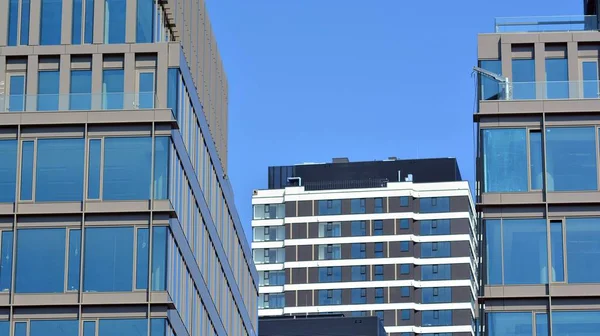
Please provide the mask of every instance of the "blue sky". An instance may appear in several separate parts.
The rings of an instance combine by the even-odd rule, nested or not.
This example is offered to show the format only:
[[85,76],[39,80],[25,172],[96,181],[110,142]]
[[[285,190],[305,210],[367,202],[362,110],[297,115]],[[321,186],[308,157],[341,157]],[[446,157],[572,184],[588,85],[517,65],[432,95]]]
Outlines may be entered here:
[[351,161],[383,159],[393,155],[400,158],[457,157],[464,179],[474,180],[474,140],[472,116],[475,106],[475,84],[470,70],[476,63],[477,33],[493,32],[495,17],[514,16],[582,14],[583,0],[484,0],[436,1],[380,0],[208,0],[207,5],[229,81],[229,176],[233,184],[236,204],[249,239],[252,190],[267,188],[267,166],[309,162],[328,162],[334,157],[349,157]]

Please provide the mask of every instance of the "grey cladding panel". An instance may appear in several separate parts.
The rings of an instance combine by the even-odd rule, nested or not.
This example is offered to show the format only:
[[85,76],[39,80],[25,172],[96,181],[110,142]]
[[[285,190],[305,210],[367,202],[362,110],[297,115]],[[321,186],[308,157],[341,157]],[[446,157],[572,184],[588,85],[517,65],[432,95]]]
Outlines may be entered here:
[[293,239],[302,239],[307,238],[307,223],[294,223],[293,226]]
[[384,280],[396,280],[395,269],[395,265],[391,264],[387,265],[384,265]]
[[450,198],[450,211],[453,212],[462,212],[469,211],[469,201],[468,196],[455,196]]
[[319,228],[319,223],[308,223],[308,238],[318,238]]
[[470,274],[471,272],[469,264],[453,264],[451,267],[451,276],[453,280],[459,280],[470,279]]
[[387,220],[383,220],[383,231],[384,235],[392,235],[394,234],[395,224],[395,220],[393,219],[385,219]]
[[463,218],[459,219],[451,219],[451,234],[469,234],[470,232],[470,226],[469,219]]
[[351,214],[351,199],[342,199],[341,202],[342,214]]
[[394,310],[387,310],[385,311],[384,312],[384,326],[395,326],[396,324],[395,317],[396,319],[396,311]]
[[285,260],[288,262],[293,261],[297,261],[296,248],[296,246],[286,246],[285,249]]
[[300,261],[309,261],[313,260],[312,255],[312,250],[313,246],[311,245],[299,245],[298,247],[297,256],[297,260]]
[[296,299],[296,291],[287,291],[289,292],[285,292],[285,305],[289,307],[295,307],[297,306]]
[[307,268],[295,268],[293,269],[292,270],[292,278],[293,284],[302,284],[307,283]]
[[311,216],[313,215],[312,210],[312,205],[313,201],[298,201],[298,215],[299,217],[306,216]]
[[451,242],[451,256],[454,257],[466,257],[470,256],[470,245],[468,241],[454,241],[456,242]]
[[366,213],[370,214],[375,212],[374,207],[374,199],[372,198],[367,198],[365,201],[365,207]]
[[297,291],[297,300],[298,306],[312,306],[313,304],[313,294],[311,290],[299,290],[301,291]]
[[472,315],[470,310],[454,310],[452,315],[452,319],[453,325],[471,325],[472,319]]
[[472,298],[471,290],[470,287],[452,287],[452,301],[455,302],[471,302]]
[[293,201],[291,202],[286,202],[285,205],[285,216],[288,217],[296,217],[296,210],[297,202]]

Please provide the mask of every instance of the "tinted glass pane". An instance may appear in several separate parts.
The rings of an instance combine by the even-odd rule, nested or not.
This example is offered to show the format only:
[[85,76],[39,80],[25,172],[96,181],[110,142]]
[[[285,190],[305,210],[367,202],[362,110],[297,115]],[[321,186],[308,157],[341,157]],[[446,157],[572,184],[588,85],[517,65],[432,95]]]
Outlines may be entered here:
[[[103,109],[122,109],[124,102],[124,71],[121,69],[108,69],[103,71]],[[113,1],[117,1],[115,0],[107,0],[107,3]]]
[[123,336],[138,335],[143,336],[147,335],[148,331],[148,323],[146,319],[102,319],[99,321],[98,336]]
[[81,31],[82,33],[82,24],[83,2],[85,0],[73,0],[72,13],[72,44],[82,44],[81,36],[82,37]]
[[341,213],[341,200],[321,200],[319,201],[318,202],[318,214],[321,215],[340,215]]
[[92,139],[89,143],[89,156],[88,189],[88,199],[100,199],[100,182],[101,160],[101,140],[97,139]]
[[154,4],[153,0],[137,0],[137,13],[136,36],[136,43],[148,43],[153,42],[152,36],[153,28],[153,20]]
[[104,27],[105,43],[114,44],[120,44],[125,42],[126,9],[126,0],[105,0]]
[[557,222],[552,221],[551,224],[551,245],[552,275],[552,281],[564,281],[564,271],[563,240],[563,233],[562,222],[559,221]]
[[0,202],[14,202],[15,199],[16,187],[17,159],[17,148],[18,144],[16,140],[0,140],[0,163]]
[[60,45],[61,43],[62,12],[62,0],[41,0],[41,11],[40,40],[40,45]]
[[419,205],[420,207],[419,212],[422,213],[448,212],[450,211],[450,201],[449,197],[433,197],[431,198],[423,198],[419,199]]
[[18,22],[19,4],[19,0],[9,0],[8,19],[8,46],[17,46],[18,28]]
[[10,77],[10,82],[9,103],[8,107],[9,111],[25,111],[25,76],[21,75],[14,75]]
[[152,158],[152,138],[148,137],[141,138],[105,138],[104,143],[104,164],[103,187],[103,199],[108,200],[145,200],[150,199],[150,189]]
[[536,331],[536,336],[549,336],[549,332],[548,315],[545,313],[537,313],[536,315],[535,313]]
[[83,324],[83,336],[95,336],[96,322],[92,321],[84,321]]
[[546,94],[546,98],[551,99],[565,99],[569,97],[568,67],[567,63],[567,59],[563,58],[564,59],[555,58],[557,59],[546,59],[546,79],[547,83]]
[[129,227],[120,227],[118,228],[90,228],[86,229],[85,238],[84,271],[84,291],[91,292],[132,291],[133,263],[133,228]]
[[79,325],[78,320],[32,320],[30,323],[30,336],[78,336],[78,329]]
[[421,258],[430,258],[449,257],[451,256],[450,252],[451,246],[450,242],[445,242],[433,243],[425,242],[421,244]]
[[352,266],[351,271],[352,282],[353,281],[366,281],[366,266]]
[[152,253],[152,290],[156,291],[165,290],[166,288],[166,277],[167,255],[167,239],[168,227],[153,227],[153,237],[152,242],[153,246]]
[[503,232],[504,284],[538,284],[547,283],[548,277],[547,263],[546,220],[542,219],[526,219],[522,220],[502,220]]
[[156,137],[155,140],[154,172],[154,199],[160,200],[167,199],[168,183],[170,141],[170,137]]
[[438,311],[422,311],[422,326],[447,326],[452,325],[452,310],[442,310]]
[[586,127],[558,128],[555,127],[546,129],[546,147],[547,185],[549,191],[597,190],[596,152],[596,147],[595,128],[591,127]]
[[351,232],[352,236],[366,236],[366,223],[363,221],[353,221],[351,224]]
[[420,221],[420,235],[446,235],[450,234],[450,220],[444,219],[440,220],[428,220]]
[[37,110],[42,111],[57,111],[59,108],[59,88],[60,84],[59,75],[59,71],[40,71],[38,77],[38,91]]
[[567,261],[567,278],[569,283],[593,283],[600,282],[600,269],[596,267],[590,267],[590,265],[595,265],[600,259],[600,218],[567,218],[566,223],[566,239]]
[[25,322],[16,322],[15,324],[15,328],[14,335],[17,336],[26,336],[27,334],[27,323]]
[[589,61],[585,62],[582,62],[583,82],[583,98],[597,99],[600,94],[599,86],[598,77],[599,70],[597,61]]
[[10,336],[10,322],[8,321],[0,321],[0,336]]
[[421,268],[421,280],[427,281],[432,280],[447,280],[451,279],[451,265],[422,265]]
[[541,190],[543,187],[543,173],[542,164],[543,160],[542,155],[542,146],[541,131],[531,131],[530,134],[530,164],[531,186],[531,190]]
[[36,201],[42,202],[47,201],[82,201],[83,193],[85,145],[84,139],[38,139],[36,179]]
[[488,322],[489,336],[504,336],[508,335],[521,336],[529,336],[533,335],[532,317],[532,313],[528,312],[518,313],[487,313]]
[[[505,98],[501,94],[501,87],[498,81],[483,75],[479,75],[480,90],[480,100],[496,100]],[[480,67],[493,73],[500,75],[502,74],[501,64],[501,60],[481,60],[480,63]]]
[[33,165],[34,143],[33,141],[24,141],[22,144],[22,154],[21,171],[20,194],[20,200],[32,200],[33,174]]
[[365,213],[365,199],[352,199],[351,202],[351,213],[354,214],[358,214]]
[[452,302],[452,288],[448,287],[444,287],[442,288],[422,288],[422,303],[447,303]]
[[[139,85],[138,100],[139,108],[146,109],[154,107],[154,72],[143,72],[139,74]],[[145,0],[143,1],[149,1]]]
[[166,319],[158,318],[152,318],[150,328],[151,328],[150,332],[150,336],[165,336],[166,334]]
[[70,97],[70,110],[91,110],[91,77],[92,73],[91,70],[71,70]]
[[169,68],[168,73],[168,86],[167,107],[172,110],[174,116],[177,118],[178,114],[177,104],[178,98],[179,70],[176,68]]
[[149,252],[149,230],[144,228],[145,229],[137,229],[137,240],[136,263],[136,289],[147,289],[148,285]]
[[495,129],[493,130],[483,130],[483,146],[484,184],[486,192],[519,192],[528,190],[527,171],[527,150],[526,129]]
[[502,284],[502,233],[501,220],[485,220],[486,237],[487,279],[487,284]]
[[[19,229],[17,236],[16,289],[16,293],[59,293],[64,292],[65,259],[66,247],[66,229]],[[38,281],[41,277],[45,281]]]
[[81,229],[71,229],[69,232],[69,248],[68,279],[67,290],[77,290],[79,289],[81,253]]
[[30,19],[30,0],[22,0],[21,11],[21,20],[20,45],[28,45],[29,41]]
[[85,0],[85,21],[84,42],[87,44],[91,44],[93,41],[93,37],[94,15],[94,0]]
[[586,336],[597,335],[600,327],[600,311],[554,311],[552,314],[552,335],[565,336]]
[[534,59],[512,59],[513,99],[536,99],[535,68]]
[[13,249],[13,231],[3,231],[1,237],[1,245],[0,278],[0,291],[7,291],[11,289],[12,271]]

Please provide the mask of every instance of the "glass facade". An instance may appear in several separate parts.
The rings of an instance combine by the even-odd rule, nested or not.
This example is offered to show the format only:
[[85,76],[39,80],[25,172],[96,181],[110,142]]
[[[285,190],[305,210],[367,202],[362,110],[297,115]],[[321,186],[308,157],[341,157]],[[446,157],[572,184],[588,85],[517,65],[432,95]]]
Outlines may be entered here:
[[41,21],[40,26],[40,45],[61,45],[62,12],[63,0],[41,0],[41,10],[40,17]]

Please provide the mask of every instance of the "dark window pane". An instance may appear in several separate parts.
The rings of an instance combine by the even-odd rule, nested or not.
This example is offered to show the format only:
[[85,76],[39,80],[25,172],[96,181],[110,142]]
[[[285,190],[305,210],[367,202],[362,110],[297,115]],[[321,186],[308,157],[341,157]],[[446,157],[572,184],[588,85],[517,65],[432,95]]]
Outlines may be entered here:
[[178,115],[178,94],[179,74],[179,70],[176,68],[169,68],[168,73],[167,103],[167,107],[171,109],[174,116],[177,117]]
[[136,289],[148,289],[148,279],[149,257],[149,230],[145,228],[140,228],[142,229],[137,229],[137,240],[136,263]]
[[89,292],[105,292],[128,291],[132,291],[133,263],[133,227],[120,227],[118,228],[87,228],[85,234],[84,273],[84,291]]
[[542,164],[543,160],[542,155],[542,146],[541,131],[530,131],[530,170],[531,182],[530,186],[532,190],[541,190],[543,187],[543,173]]
[[60,86],[59,71],[40,71],[38,75],[38,90],[37,111],[55,111],[59,110],[59,88]]
[[79,324],[78,320],[31,320],[30,323],[30,336],[78,336],[78,330]]
[[86,3],[85,10],[85,18],[84,39],[84,43],[89,44],[93,43],[94,9],[94,0],[85,0],[85,5]]
[[448,326],[452,325],[452,310],[442,310],[438,311],[422,311],[422,326],[426,327],[427,326]]
[[451,246],[450,242],[422,242],[421,245],[421,258],[431,258],[450,257],[452,253],[450,252]]
[[19,0],[10,0],[8,10],[8,46],[17,46],[18,29],[19,7]]
[[504,336],[508,335],[521,336],[529,336],[533,335],[532,316],[532,312],[507,313],[487,313],[488,324],[487,327],[489,330],[489,336]]
[[403,207],[407,207],[409,204],[409,197],[407,196],[401,196],[400,199],[400,206]]
[[406,241],[401,241],[400,244],[400,251],[403,252],[409,252],[410,246],[410,242]]
[[438,220],[425,220],[420,222],[420,235],[447,235],[451,234],[450,227],[450,220],[446,219],[442,219]]
[[351,235],[354,236],[366,236],[366,225],[365,221],[353,221],[351,224]]
[[153,227],[153,235],[152,242],[153,246],[152,251],[152,291],[162,291],[166,289],[166,283],[167,251],[167,236],[168,228],[163,226],[159,227]]
[[354,214],[361,214],[365,213],[365,199],[352,199],[351,202],[351,213]]
[[72,11],[72,35],[71,44],[81,44],[82,15],[83,11],[83,0],[73,0]]
[[20,37],[20,45],[28,45],[29,43],[30,18],[30,4],[31,0],[22,0],[21,13],[21,19],[20,23],[21,25],[20,30],[21,28]]
[[422,303],[426,304],[431,303],[452,303],[452,288],[448,287],[438,288],[433,288],[422,288]]
[[34,147],[34,141],[24,141],[22,144],[22,152],[21,171],[20,196],[20,200],[32,200],[33,178],[33,169]]
[[497,129],[491,130],[487,129],[483,131],[483,148],[484,184],[485,192],[520,192],[528,190],[527,173],[527,158],[526,129]]
[[421,268],[421,280],[427,281],[436,280],[451,280],[451,265],[422,265]]
[[128,336],[132,335],[139,336],[137,335],[144,336],[148,334],[148,324],[147,319],[101,319],[99,321],[98,336]]
[[148,137],[140,138],[105,138],[104,143],[104,149],[105,153],[104,160],[103,193],[103,199],[108,200],[145,200],[150,199],[150,189],[152,158],[152,138]]
[[318,215],[340,215],[341,213],[341,200],[322,200],[318,201]]
[[36,172],[36,201],[42,202],[47,201],[81,201],[83,196],[84,166],[84,156],[85,144],[84,139],[39,139],[38,142]]
[[100,183],[101,161],[101,139],[92,139],[89,143],[89,156],[88,189],[88,199],[100,199]]
[[450,212],[450,201],[449,197],[433,197],[431,198],[423,198],[419,199],[420,213]]
[[566,240],[567,262],[567,279],[569,283],[595,283],[600,282],[600,269],[597,267],[590,267],[590,265],[595,265],[600,259],[600,218],[566,218]]
[[62,0],[41,0],[41,13],[40,36],[40,45],[61,45],[62,10]]
[[547,255],[546,220],[542,219],[526,219],[522,220],[502,220],[503,240],[504,284],[540,284],[547,283]]
[[67,290],[79,290],[80,271],[81,245],[81,229],[71,229],[69,232],[69,248],[68,279]]
[[1,243],[0,280],[0,290],[4,292],[9,291],[11,287],[12,273],[13,247],[13,231],[2,231],[1,239]]
[[17,140],[0,140],[0,163],[0,202],[14,202],[15,200],[16,186],[17,166],[18,150],[17,152],[18,145]]
[[547,176],[547,187],[549,191],[566,191],[597,190],[596,152],[596,136],[594,127],[553,127],[546,129],[546,154]]
[[502,229],[500,220],[485,220],[486,236],[486,247],[487,267],[486,265],[487,273],[487,284],[502,284],[502,246],[501,239]]
[[[17,293],[60,293],[64,292],[65,259],[66,247],[66,229],[20,229],[17,233],[17,246],[16,279],[15,284]],[[41,277],[45,281],[38,281]]]

